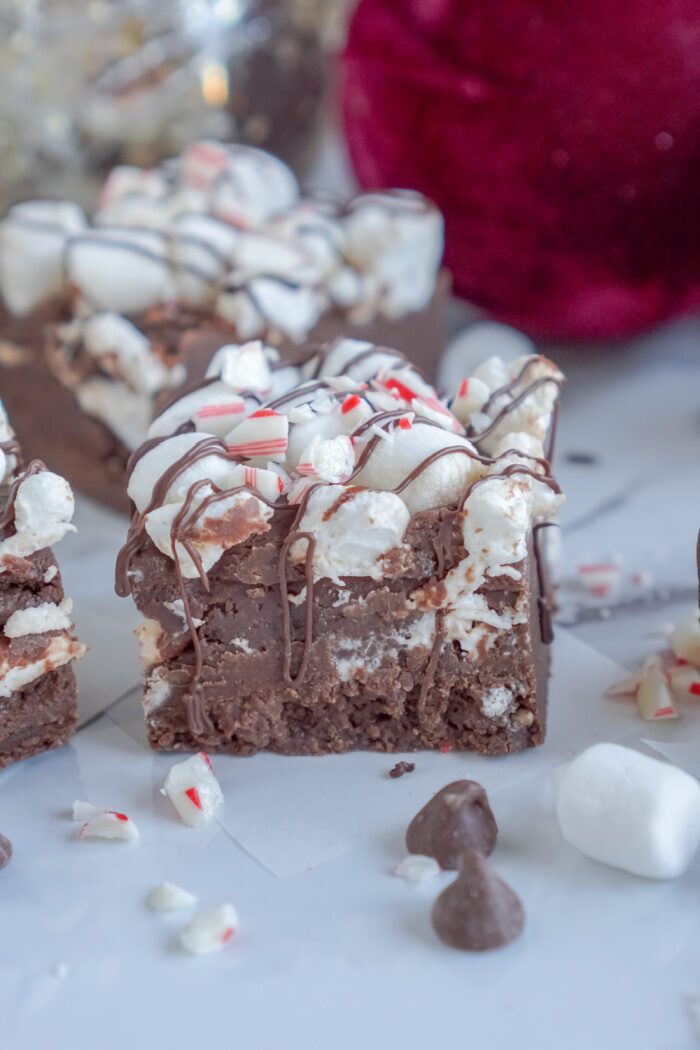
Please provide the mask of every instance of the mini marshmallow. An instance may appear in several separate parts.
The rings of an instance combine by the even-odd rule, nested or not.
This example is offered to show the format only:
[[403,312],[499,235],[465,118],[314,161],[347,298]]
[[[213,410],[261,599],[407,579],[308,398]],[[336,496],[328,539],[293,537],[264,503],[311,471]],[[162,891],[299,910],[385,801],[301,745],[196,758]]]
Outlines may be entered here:
[[287,416],[270,409],[259,409],[252,413],[235,427],[225,438],[227,448],[234,456],[242,458],[253,458],[260,457],[281,463],[285,461],[288,443],[289,421]]
[[152,412],[153,403],[149,395],[132,391],[125,383],[96,374],[84,380],[75,388],[75,396],[81,409],[85,414],[101,421],[121,440],[126,447],[133,451],[145,440]]
[[163,237],[156,231],[101,227],[86,231],[68,241],[66,248],[66,264],[69,283],[77,287],[93,309],[111,310],[118,314],[135,314],[146,310],[153,305],[175,299],[177,294],[170,270]]
[[[384,560],[387,554],[401,547],[404,533],[410,519],[409,511],[401,499],[394,494],[334,485],[319,487],[310,495],[298,531],[313,533],[316,540],[313,563],[315,578],[326,577],[337,580],[345,576],[367,576],[379,580],[388,572]],[[300,540],[293,544],[291,553],[294,560],[301,562],[306,557],[307,541]]]
[[152,395],[169,385],[169,375],[171,371],[152,350],[149,341],[137,328],[124,318],[115,313],[103,312],[88,317],[83,324],[83,341],[86,351],[98,360],[102,368],[119,378],[123,378],[133,390]]
[[214,214],[235,226],[258,226],[279,213],[293,206],[299,198],[299,188],[295,176],[283,162],[270,154],[252,147],[238,144],[228,148],[229,156],[226,167],[218,170],[208,182],[211,209]]
[[639,687],[637,693],[637,702],[641,716],[646,722],[678,717],[661,663],[658,658],[652,658],[643,666]]
[[[144,511],[150,504],[155,486],[163,474],[192,450],[203,442],[212,440],[207,435],[198,433],[183,433],[165,439],[141,457],[135,465],[129,480],[127,491],[139,511]],[[176,502],[183,500],[191,485],[198,481],[207,479],[223,489],[227,488],[233,464],[226,454],[223,444],[219,450],[214,450],[183,469],[175,479],[165,495],[165,502]]]
[[213,817],[223,802],[223,794],[213,771],[210,759],[203,751],[188,759],[171,767],[164,781],[164,790],[184,823],[192,827],[200,826],[209,822]]
[[195,917],[181,932],[180,938],[182,946],[189,952],[193,954],[202,954],[221,949],[232,937],[239,925],[238,917],[234,908],[228,903],[199,912]]
[[463,438],[432,426],[418,424],[407,430],[394,428],[391,441],[382,441],[375,447],[354,481],[358,484],[381,490],[393,489],[404,481],[414,468],[419,467],[427,457],[441,449],[455,447],[457,451],[439,457],[402,490],[400,495],[412,513],[450,504],[482,470],[477,461],[466,453],[476,453],[472,444]]
[[79,831],[79,838],[98,837],[131,841],[136,841],[139,837],[139,832],[135,825],[126,814],[114,811],[100,811],[89,818]]
[[412,853],[403,859],[394,870],[394,874],[411,882],[420,883],[433,879],[440,874],[441,868],[437,861],[432,857]]
[[317,323],[326,306],[325,295],[319,287],[302,284],[293,284],[276,277],[259,276],[250,279],[241,286],[222,292],[217,301],[216,312],[233,324],[244,337],[251,338],[262,335],[270,328],[277,330],[294,342],[301,343]]
[[165,881],[150,892],[146,900],[146,904],[151,910],[163,912],[178,910],[193,906],[199,900],[196,896],[171,882]]
[[328,439],[316,435],[302,452],[296,468],[298,473],[306,477],[335,484],[345,481],[353,471],[355,464],[354,448],[348,436],[342,434]]
[[8,638],[17,638],[52,631],[63,631],[72,628],[72,612],[73,604],[71,598],[65,598],[59,603],[45,602],[29,608],[16,610],[10,615],[3,628],[4,635]]
[[15,205],[0,225],[0,288],[5,304],[10,312],[18,316],[26,316],[43,303],[62,292],[65,286],[63,262],[63,253],[67,237],[83,229],[86,222],[83,212],[77,205],[66,202],[48,201],[31,201]]
[[700,667],[700,621],[697,611],[689,618],[676,625],[671,634],[669,642],[670,646],[677,658],[685,660],[696,666]]
[[563,836],[573,846],[594,859],[640,876],[662,879],[676,878],[688,868],[700,844],[700,784],[690,775],[675,767],[619,745],[604,743],[588,748],[566,768],[558,785],[557,800],[557,815]]
[[464,424],[470,423],[472,414],[480,410],[488,399],[490,392],[488,386],[480,379],[473,377],[461,380],[456,393],[450,405],[451,410],[458,420]]
[[0,542],[0,571],[2,571],[2,557],[8,554],[20,557],[28,557],[37,551],[55,544],[68,532],[76,530],[70,523],[74,509],[74,499],[71,488],[66,480],[52,472],[44,470],[24,478],[18,486],[15,501],[15,533]]

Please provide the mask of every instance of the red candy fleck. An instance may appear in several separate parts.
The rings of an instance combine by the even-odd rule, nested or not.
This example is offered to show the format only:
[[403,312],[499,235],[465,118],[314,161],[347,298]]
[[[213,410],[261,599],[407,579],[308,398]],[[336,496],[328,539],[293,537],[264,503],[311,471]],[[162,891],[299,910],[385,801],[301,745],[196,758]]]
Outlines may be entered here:
[[360,405],[361,401],[360,397],[355,394],[347,396],[341,405],[341,413],[346,414]]
[[689,691],[693,696],[700,696],[700,682],[695,682],[691,684]]
[[412,424],[410,420],[406,417],[402,417],[398,422],[399,427],[404,430],[408,430],[412,428]]
[[686,659],[678,658],[676,662],[678,666],[685,666],[689,663]]
[[113,815],[119,820],[123,822],[127,822],[129,818],[123,813],[118,812],[114,811],[107,811]]
[[222,943],[226,943],[233,935],[234,931],[234,927],[229,927],[222,932],[221,939]]
[[208,766],[211,771],[212,767],[213,769],[211,760],[207,753],[203,752],[199,752],[199,757],[201,757]]
[[440,752],[444,754],[450,753],[453,749],[453,745],[449,744],[450,743],[446,743],[440,746]]
[[667,706],[656,710],[654,717],[656,718],[665,717],[671,715],[675,713],[673,706]]
[[463,379],[460,383],[458,389],[458,397],[466,397],[468,392],[469,386],[469,379]]
[[197,789],[193,787],[186,789],[185,794],[198,809],[202,810],[203,808],[199,793]]
[[384,385],[386,388],[402,398],[410,402],[418,395],[398,379],[392,377],[386,381]]
[[281,414],[271,409],[261,409],[252,413],[248,418],[251,419],[260,418],[275,417]]
[[281,478],[279,476],[278,479],[277,484],[278,488],[278,492],[282,493],[284,488],[284,484]]

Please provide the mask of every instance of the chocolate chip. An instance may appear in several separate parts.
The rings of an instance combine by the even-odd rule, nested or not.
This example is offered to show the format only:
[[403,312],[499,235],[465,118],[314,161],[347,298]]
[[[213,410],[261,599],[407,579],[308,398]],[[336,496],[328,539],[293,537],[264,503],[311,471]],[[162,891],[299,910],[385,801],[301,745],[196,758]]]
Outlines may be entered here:
[[399,761],[389,772],[389,777],[396,779],[407,773],[412,773],[415,769],[415,763],[411,763],[404,761]]
[[493,870],[490,864],[481,853],[471,850],[464,855],[457,879],[439,895],[433,907],[432,920],[435,931],[443,942],[449,946],[468,951],[487,951],[505,946],[520,935],[524,926],[524,911],[522,903],[516,894]]
[[4,868],[11,861],[13,850],[11,842],[4,836],[0,833],[0,870]]
[[406,845],[409,852],[430,856],[436,859],[443,869],[458,871],[462,857],[467,850],[476,850],[488,856],[495,846],[498,828],[484,789],[478,783],[468,780],[462,780],[447,785],[412,819],[406,834]]

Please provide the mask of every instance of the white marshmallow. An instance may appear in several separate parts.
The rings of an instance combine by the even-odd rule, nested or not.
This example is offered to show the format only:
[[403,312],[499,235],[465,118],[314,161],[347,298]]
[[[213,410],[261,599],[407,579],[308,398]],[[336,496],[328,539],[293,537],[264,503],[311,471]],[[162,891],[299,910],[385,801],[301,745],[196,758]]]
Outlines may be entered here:
[[104,423],[122,442],[131,451],[135,450],[146,438],[151,417],[153,404],[150,396],[132,390],[123,382],[96,375],[86,379],[75,388],[75,397],[82,411]]
[[296,467],[298,473],[311,478],[335,484],[344,482],[351,474],[355,465],[355,456],[353,446],[349,438],[343,434],[326,439],[316,435],[302,451]]
[[[191,450],[204,441],[212,441],[208,435],[194,432],[177,435],[165,439],[144,455],[136,464],[129,480],[127,492],[139,511],[144,511],[150,503],[155,485],[168,468],[177,463]],[[218,454],[212,453],[204,456],[184,469],[174,480],[166,494],[164,502],[178,502],[184,499],[188,490],[195,482],[207,479],[222,489],[230,488],[229,481],[234,464],[227,457],[222,447]]]
[[[377,444],[367,462],[354,480],[358,484],[381,490],[394,489],[433,452],[450,447],[459,447],[474,452],[474,447],[465,439],[436,427],[418,423],[408,430],[393,428],[390,441],[382,441]],[[481,470],[477,462],[465,453],[457,452],[441,456],[423,471],[399,494],[412,513],[453,503],[465,490],[470,482]]]
[[150,892],[146,900],[146,904],[151,910],[163,912],[178,910],[193,906],[199,900],[196,896],[175,884],[166,880]]
[[21,316],[27,315],[40,305],[63,291],[65,285],[63,255],[67,237],[83,229],[87,221],[79,206],[67,202],[45,201],[38,200],[15,205],[0,225],[0,289],[7,308],[11,313]]
[[49,471],[43,471],[25,478],[18,487],[15,500],[15,533],[0,542],[0,571],[4,571],[1,558],[7,554],[22,557],[27,557],[39,550],[52,545],[59,541],[67,532],[76,530],[70,523],[74,509],[74,498],[70,487],[65,479]]
[[193,827],[209,823],[223,802],[223,795],[219,784],[213,772],[210,759],[205,753],[201,752],[171,767],[164,781],[164,790],[184,823]]
[[381,309],[388,317],[398,317],[424,308],[432,297],[443,251],[443,222],[440,213],[418,194],[407,192],[390,194],[369,194],[358,197],[344,222],[345,253],[350,262],[360,270],[374,274],[382,290]]
[[697,612],[690,617],[675,626],[670,637],[670,645],[677,658],[686,660],[696,666],[700,667],[700,620]]
[[573,846],[594,859],[640,876],[662,879],[676,878],[688,868],[700,844],[700,783],[680,769],[621,746],[606,743],[593,746],[581,754],[566,768],[558,785],[557,814],[563,836]]
[[[494,321],[479,321],[458,334],[451,343],[447,352],[451,359],[458,361],[463,374],[476,375],[480,381],[486,381],[490,390],[507,383],[508,379],[505,369],[508,362],[512,362],[523,356],[536,353],[536,348],[530,339],[517,329]],[[492,365],[495,359],[501,359],[503,367],[497,371]]]
[[153,351],[147,338],[133,325],[118,314],[107,312],[96,314],[86,319],[83,326],[83,344],[88,353],[99,360],[102,368],[127,382],[134,391],[152,395],[168,386],[171,371]]
[[[246,226],[257,226],[296,204],[299,194],[299,188],[295,177],[284,163],[268,153],[251,147],[237,145],[229,150],[228,163],[214,174],[208,183],[211,209],[215,215],[234,225]],[[182,163],[186,171],[187,153]]]
[[0,698],[6,698],[42,676],[83,656],[87,648],[64,633],[62,634],[51,636],[40,654],[31,661],[24,658],[17,662],[6,651],[0,660]]
[[120,314],[135,314],[146,310],[152,305],[177,299],[177,290],[170,271],[163,237],[155,231],[114,228],[95,228],[70,239],[66,248],[66,263],[69,282],[76,286],[93,309],[110,310]]
[[239,924],[238,916],[234,908],[228,903],[199,912],[195,917],[182,931],[180,937],[182,946],[189,952],[193,954],[202,954],[221,949],[233,935]]
[[96,837],[129,841],[136,841],[139,837],[139,832],[132,820],[125,814],[114,811],[100,811],[89,818],[79,831],[79,838]]
[[72,612],[73,604],[70,598],[66,598],[59,604],[48,602],[42,603],[37,606],[15,611],[10,616],[4,626],[3,632],[7,638],[15,638],[52,631],[66,630],[72,627]]
[[[410,519],[409,512],[404,502],[395,494],[331,485],[318,487],[310,496],[299,526],[300,531],[310,532],[317,538],[313,562],[315,578],[327,577],[335,580],[345,576],[367,576],[379,580],[387,573],[383,560],[387,554],[402,545],[403,536]],[[292,545],[292,558],[301,563],[306,557],[307,541],[300,541]],[[329,516],[329,511],[336,504],[336,508]]]

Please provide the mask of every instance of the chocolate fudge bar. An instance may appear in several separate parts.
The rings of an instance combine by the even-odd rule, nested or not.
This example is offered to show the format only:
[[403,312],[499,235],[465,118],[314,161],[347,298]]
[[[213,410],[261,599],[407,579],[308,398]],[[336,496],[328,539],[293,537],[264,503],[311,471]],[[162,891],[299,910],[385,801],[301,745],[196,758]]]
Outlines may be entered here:
[[63,591],[60,573],[51,547],[73,528],[71,521],[74,503],[71,490],[65,479],[48,471],[40,461],[23,462],[21,449],[0,406],[0,467],[2,507],[0,521],[0,712],[0,767],[65,743],[76,725],[76,685],[72,662],[82,656],[84,648],[74,637],[71,615],[72,604]]
[[550,627],[546,567],[539,551],[539,533],[562,499],[550,471],[553,422],[563,377],[551,362],[534,354],[509,365],[493,357],[461,384],[449,408],[402,354],[370,343],[339,339],[312,353],[299,366],[281,366],[274,351],[258,343],[223,348],[213,357],[207,380],[174,401],[151,425],[149,439],[132,458],[128,488],[135,510],[117,569],[117,593],[132,596],[145,619],[138,633],[145,672],[144,706],[150,742],[155,749],[318,754],[356,749],[401,750],[452,747],[497,755],[542,743],[545,732]]
[[259,338],[291,360],[302,356],[304,346],[343,334],[404,344],[410,354],[432,368],[443,346],[442,316],[449,282],[440,270],[443,220],[427,199],[409,192],[365,194],[346,202],[301,196],[294,176],[282,162],[255,148],[201,142],[157,169],[116,168],[105,183],[101,205],[90,223],[77,204],[39,200],[14,206],[0,225],[0,376],[4,399],[28,456],[39,456],[85,493],[119,509],[127,510],[125,468],[130,454],[141,444],[155,412],[178,388],[202,378],[213,352],[223,345]]

